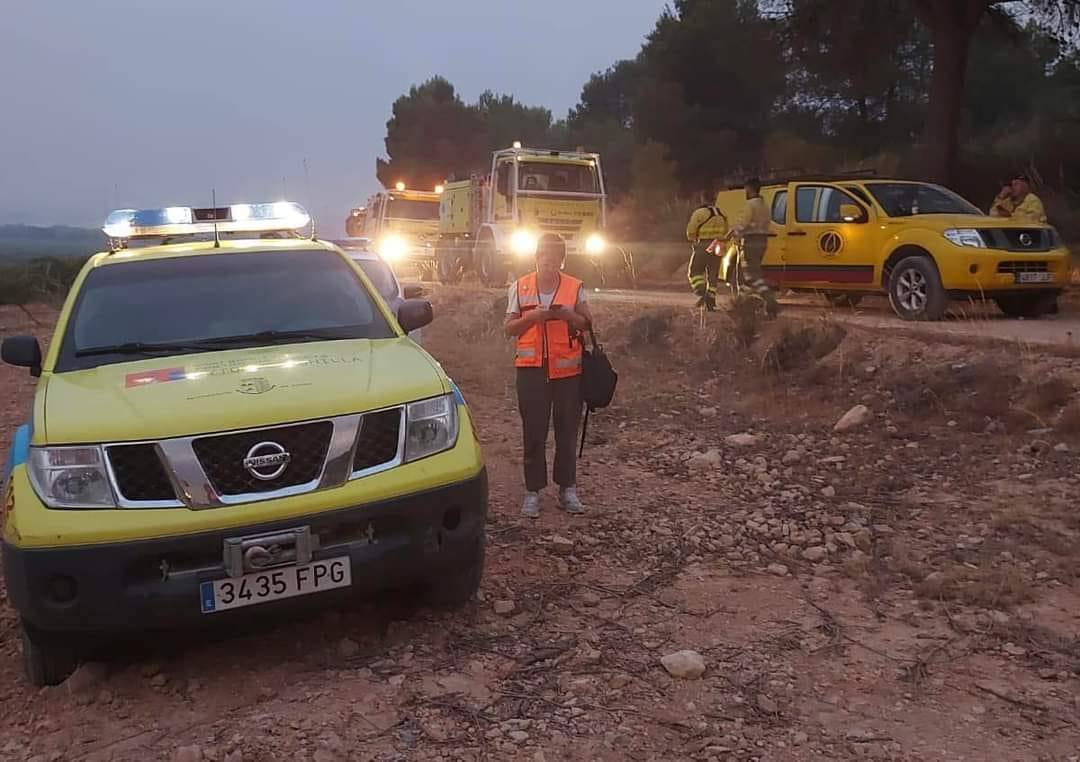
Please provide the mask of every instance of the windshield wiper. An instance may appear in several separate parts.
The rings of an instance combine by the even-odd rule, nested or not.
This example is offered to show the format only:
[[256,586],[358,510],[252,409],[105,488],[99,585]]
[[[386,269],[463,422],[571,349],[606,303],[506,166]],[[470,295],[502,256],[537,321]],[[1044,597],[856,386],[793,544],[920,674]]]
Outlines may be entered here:
[[247,334],[214,338],[205,340],[207,344],[224,344],[228,345],[252,343],[256,344],[298,340],[305,341],[332,340],[336,339],[359,338],[350,334],[363,326],[341,326],[332,328],[282,331],[278,330],[268,330]]
[[202,342],[185,342],[181,343],[169,342],[157,343],[135,342],[128,342],[118,344],[100,346],[76,350],[75,357],[84,357],[108,355],[153,355],[165,352],[177,352],[200,351],[205,350],[209,344]]
[[256,345],[289,341],[310,341],[358,338],[347,334],[351,331],[355,332],[364,326],[342,326],[333,328],[286,331],[268,330],[255,333],[178,342],[149,343],[145,342],[130,342],[80,349],[75,352],[75,357],[84,357],[108,355],[152,355],[168,352],[194,352],[219,350],[247,344]]

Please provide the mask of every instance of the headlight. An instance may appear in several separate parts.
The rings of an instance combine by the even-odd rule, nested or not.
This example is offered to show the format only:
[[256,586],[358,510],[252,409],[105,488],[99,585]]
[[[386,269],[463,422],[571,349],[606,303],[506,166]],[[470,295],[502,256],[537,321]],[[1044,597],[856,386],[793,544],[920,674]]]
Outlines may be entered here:
[[957,246],[980,248],[986,248],[986,245],[978,231],[974,229],[948,229],[943,232],[944,237]]
[[110,485],[102,448],[90,446],[83,447],[31,448],[29,462],[29,473],[34,489],[43,502],[51,508],[116,508],[116,500]]
[[511,249],[515,255],[524,257],[527,256],[533,256],[536,254],[538,242],[537,237],[528,231],[524,230],[517,230],[512,234],[510,243]]
[[411,403],[406,408],[406,432],[404,461],[410,462],[454,448],[458,437],[458,423],[457,406],[454,394],[443,396]]
[[596,256],[602,253],[606,247],[606,243],[603,237],[597,233],[593,233],[586,238],[585,249],[586,253],[591,256]]
[[388,236],[382,240],[379,248],[379,252],[383,258],[392,261],[399,259],[407,253],[408,246],[405,240],[399,236]]

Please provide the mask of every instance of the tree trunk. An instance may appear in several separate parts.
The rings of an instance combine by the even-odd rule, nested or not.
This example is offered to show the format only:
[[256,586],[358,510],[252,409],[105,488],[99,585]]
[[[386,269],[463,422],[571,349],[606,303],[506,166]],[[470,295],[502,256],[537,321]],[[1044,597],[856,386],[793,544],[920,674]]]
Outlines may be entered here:
[[930,29],[933,41],[933,63],[923,149],[923,170],[928,179],[945,184],[952,182],[956,168],[961,111],[970,41],[982,16],[993,0],[917,0],[915,7],[920,18]]
[[927,118],[924,135],[924,158],[923,169],[927,179],[947,185],[952,181],[956,168],[961,110],[969,42],[969,38],[955,27],[947,26],[933,30],[934,46],[934,67],[931,82]]

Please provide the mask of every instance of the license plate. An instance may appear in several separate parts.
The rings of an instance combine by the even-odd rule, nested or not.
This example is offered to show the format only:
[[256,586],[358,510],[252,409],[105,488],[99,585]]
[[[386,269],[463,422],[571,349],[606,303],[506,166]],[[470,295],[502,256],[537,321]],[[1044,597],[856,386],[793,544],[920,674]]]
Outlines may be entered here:
[[241,577],[204,582],[200,585],[201,611],[206,614],[344,587],[351,586],[351,567],[348,555],[335,558],[317,561],[300,566],[286,567],[248,574]]
[[1022,272],[1016,274],[1017,282],[1022,283],[1043,283],[1051,281],[1052,274],[1048,272]]

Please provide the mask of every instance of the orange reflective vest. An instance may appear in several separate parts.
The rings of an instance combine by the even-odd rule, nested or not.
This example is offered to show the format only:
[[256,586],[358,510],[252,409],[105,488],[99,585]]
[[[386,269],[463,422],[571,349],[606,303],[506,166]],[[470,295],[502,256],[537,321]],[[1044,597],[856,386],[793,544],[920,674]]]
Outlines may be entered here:
[[[542,323],[533,323],[517,340],[515,359],[515,367],[544,367],[547,358],[548,379],[555,380],[580,375],[582,371],[583,346],[580,337],[571,333],[569,322],[562,320],[549,320]],[[519,279],[516,285],[519,309],[523,317],[530,310],[541,308],[537,273],[533,272]],[[571,310],[575,308],[582,281],[560,273],[559,283],[551,305],[561,305]]]

